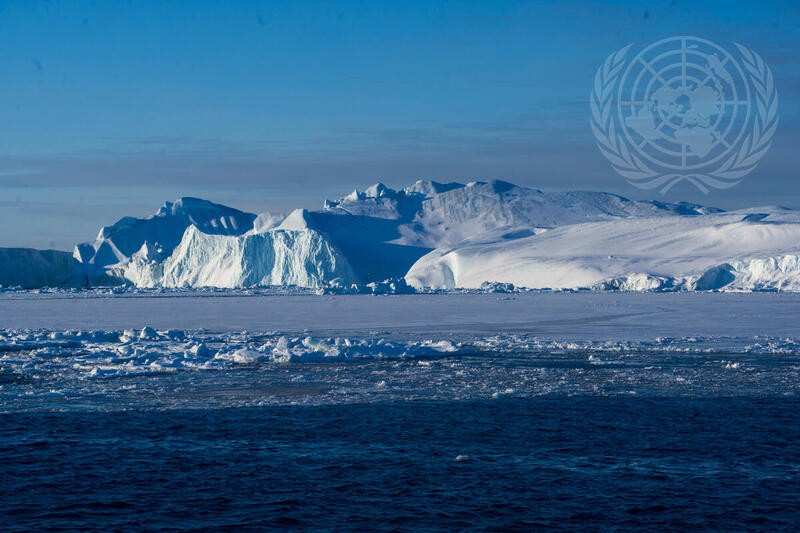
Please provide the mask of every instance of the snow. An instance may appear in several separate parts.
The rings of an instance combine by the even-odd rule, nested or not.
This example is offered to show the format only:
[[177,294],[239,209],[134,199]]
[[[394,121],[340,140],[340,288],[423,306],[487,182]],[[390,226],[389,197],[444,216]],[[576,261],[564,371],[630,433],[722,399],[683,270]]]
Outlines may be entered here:
[[363,192],[357,190],[336,201],[326,201],[321,211],[296,210],[283,221],[279,228],[297,230],[309,228],[317,230],[348,259],[360,283],[367,283],[403,277],[417,260],[434,249],[477,240],[506,240],[529,236],[560,225],[623,217],[697,215],[717,211],[692,204],[672,204],[631,201],[616,195],[590,192],[546,193],[500,181],[446,184],[420,181],[405,189],[393,190],[378,182]]
[[265,212],[257,215],[253,223],[252,233],[262,233],[274,229],[280,225],[286,217],[284,214],[276,214]]
[[151,256],[156,253],[163,257],[169,256],[180,241],[186,229],[190,226],[194,226],[205,233],[217,235],[241,235],[252,229],[256,215],[251,214],[218,204],[195,198],[185,197],[177,200],[173,203],[168,202],[158,210],[156,214],[147,218],[124,217],[111,226],[103,227],[93,243],[83,243],[75,246],[74,258],[84,265],[87,272],[93,272],[104,267],[126,263],[134,253],[140,251],[145,244],[152,250]]
[[[438,249],[420,259],[409,271],[406,278],[410,285],[440,288],[477,287],[488,281],[503,282],[530,288],[590,288],[632,290],[675,289],[800,290],[800,271],[797,254],[800,237],[800,213],[780,208],[771,207],[689,217],[636,217],[563,226],[516,240],[470,243],[450,249]],[[757,210],[759,217],[751,216]]]
[[473,182],[466,185],[455,183],[444,184],[428,181],[419,181],[407,188],[395,192],[379,183],[369,188],[365,194],[356,191],[338,201],[326,203],[326,211],[342,215],[348,214],[354,217],[369,217],[363,222],[375,224],[371,219],[378,218],[397,221],[391,229],[395,234],[390,242],[401,245],[434,248],[456,244],[480,234],[505,228],[534,230],[584,222],[624,217],[683,215],[696,215],[719,211],[692,204],[674,204],[632,201],[617,195],[597,192],[544,192],[495,180],[490,182]]
[[[431,196],[423,202],[412,223],[402,227],[403,242],[436,248],[454,245],[484,233],[502,228],[533,231],[537,228],[549,228],[578,223],[623,217],[664,216],[679,214],[694,215],[710,211],[694,204],[671,204],[632,201],[613,194],[593,192],[558,192],[546,193],[538,190],[520,187],[501,181],[493,181],[488,183],[477,182],[456,188],[453,183],[442,192]],[[424,190],[428,187],[420,183],[420,188]]]

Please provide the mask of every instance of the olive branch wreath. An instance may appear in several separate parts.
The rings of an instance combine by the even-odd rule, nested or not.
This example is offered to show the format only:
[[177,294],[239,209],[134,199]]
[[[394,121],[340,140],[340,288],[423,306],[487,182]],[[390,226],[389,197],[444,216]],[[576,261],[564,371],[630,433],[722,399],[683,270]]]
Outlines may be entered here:
[[739,183],[743,177],[755,169],[759,161],[769,149],[778,124],[778,96],[771,70],[758,54],[734,42],[742,55],[744,65],[754,89],[757,114],[753,122],[753,132],[746,137],[737,151],[733,152],[720,166],[705,173],[663,173],[652,168],[629,150],[628,143],[617,133],[612,113],[613,94],[625,64],[625,56],[632,45],[627,46],[608,56],[596,73],[591,98],[591,126],[602,154],[612,165],[614,169],[636,187],[647,189],[661,188],[662,195],[682,180],[690,181],[704,193],[709,193],[709,187],[720,188],[729,188]]

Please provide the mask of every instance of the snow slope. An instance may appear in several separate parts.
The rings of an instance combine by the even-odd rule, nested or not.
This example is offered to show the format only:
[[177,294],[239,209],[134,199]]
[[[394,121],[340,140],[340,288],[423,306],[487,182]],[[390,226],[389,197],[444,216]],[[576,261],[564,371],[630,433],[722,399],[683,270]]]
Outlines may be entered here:
[[162,206],[155,215],[145,218],[124,217],[114,224],[102,228],[93,243],[82,243],[75,247],[74,256],[77,261],[83,264],[85,272],[93,272],[112,265],[123,264],[130,260],[131,256],[146,245],[150,250],[151,255],[158,254],[165,257],[169,256],[180,241],[186,229],[193,225],[206,234],[219,235],[240,235],[252,230],[256,215],[251,214],[218,204],[195,198],[185,197],[177,200],[173,203],[169,202]]
[[26,288],[36,288],[46,286],[69,286],[75,281],[72,277],[74,265],[74,260],[71,253],[53,250],[38,250],[26,248],[0,248],[0,286],[20,286]]
[[403,242],[433,247],[449,246],[499,228],[548,228],[584,222],[626,217],[685,215],[698,215],[719,210],[686,203],[674,204],[632,201],[620,196],[601,192],[547,192],[514,185],[499,180],[487,183],[475,182],[462,187],[458,184],[448,184],[443,191],[442,186],[434,183],[419,182],[405,191],[422,191],[426,198],[411,224],[402,227]]
[[688,203],[670,204],[666,203],[633,201],[617,195],[598,192],[545,192],[497,180],[489,182],[453,183],[444,184],[431,181],[417,181],[414,185],[398,191],[392,190],[379,183],[362,192],[356,191],[336,202],[326,201],[324,211],[330,213],[397,221],[395,227],[398,235],[392,242],[403,245],[433,248],[455,244],[483,233],[501,228],[547,228],[584,222],[626,217],[685,215],[696,215],[720,211]]
[[479,287],[483,282],[496,281],[532,288],[586,288],[640,290],[680,288],[689,289],[800,290],[800,212],[771,207],[689,217],[637,217],[563,226],[518,239],[469,243],[451,248],[437,249],[419,260],[409,271],[406,278],[410,285],[440,288]]

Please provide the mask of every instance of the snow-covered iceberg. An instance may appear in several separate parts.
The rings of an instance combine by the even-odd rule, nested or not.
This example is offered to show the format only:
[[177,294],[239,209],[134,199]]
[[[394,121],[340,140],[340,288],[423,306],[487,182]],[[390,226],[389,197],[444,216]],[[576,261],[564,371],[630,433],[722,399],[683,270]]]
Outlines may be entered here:
[[503,282],[530,288],[583,288],[633,290],[663,290],[676,289],[699,290],[725,289],[752,290],[800,290],[800,272],[797,257],[800,252],[800,212],[771,207],[689,217],[637,217],[562,226],[530,236],[507,241],[493,240],[434,250],[416,263],[405,276],[410,286],[439,288],[477,288],[487,281]]
[[394,190],[378,183],[361,192],[357,190],[336,201],[326,201],[321,211],[296,210],[279,227],[286,229],[311,228],[321,233],[346,256],[361,283],[366,283],[404,276],[415,262],[434,249],[453,246],[474,239],[509,239],[534,234],[543,229],[582,222],[614,219],[623,217],[697,215],[719,211],[688,203],[674,204],[632,201],[609,193],[584,192],[548,193],[495,180],[490,182],[473,182],[468,184],[419,181],[406,189]]
[[74,258],[83,265],[85,272],[95,272],[109,266],[127,263],[133,255],[146,245],[153,254],[157,253],[164,257],[168,257],[180,242],[185,231],[190,226],[194,226],[206,234],[219,235],[241,235],[252,230],[256,215],[197,198],[185,197],[172,202],[167,202],[153,216],[145,218],[124,217],[114,224],[102,228],[94,242],[80,244],[75,247]]

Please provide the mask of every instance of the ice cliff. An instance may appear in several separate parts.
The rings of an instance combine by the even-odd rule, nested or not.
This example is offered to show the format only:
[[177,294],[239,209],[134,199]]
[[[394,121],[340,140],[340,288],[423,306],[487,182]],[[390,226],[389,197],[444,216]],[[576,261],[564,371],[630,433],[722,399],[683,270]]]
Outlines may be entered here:
[[292,285],[306,287],[320,287],[335,279],[350,281],[354,280],[354,274],[345,257],[319,233],[312,230],[278,230],[240,236],[211,235],[203,232],[194,225],[186,229],[180,243],[170,256],[162,262],[148,258],[146,250],[138,251],[123,269],[123,276],[139,287],[217,287],[230,288],[277,285]]

